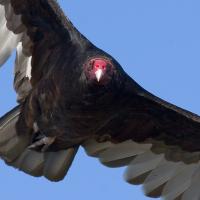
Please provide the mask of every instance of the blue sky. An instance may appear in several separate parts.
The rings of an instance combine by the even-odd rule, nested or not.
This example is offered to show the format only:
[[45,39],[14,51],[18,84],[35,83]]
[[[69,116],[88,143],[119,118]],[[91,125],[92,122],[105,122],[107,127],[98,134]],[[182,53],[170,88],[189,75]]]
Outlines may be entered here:
[[[196,0],[131,0],[118,1],[114,0],[108,0],[95,1],[89,0],[79,1],[59,0],[64,11],[79,30],[95,44],[115,57],[121,64],[127,73],[146,89],[164,99],[200,115],[200,94],[199,90],[200,80],[200,24],[200,2]],[[128,200],[145,200],[150,199],[143,196],[141,187],[137,186],[132,186],[124,182],[122,178],[123,169],[110,169],[103,166],[95,159],[87,157],[82,149],[78,154],[65,180],[59,183],[52,183],[42,178],[34,178],[17,171],[0,162],[0,171],[1,199],[10,200],[42,199],[55,200],[55,198],[62,200],[66,199],[83,200],[93,200],[112,199],[119,200],[123,199]],[[12,89],[13,67],[13,56],[0,71],[0,116],[15,105],[15,94]]]

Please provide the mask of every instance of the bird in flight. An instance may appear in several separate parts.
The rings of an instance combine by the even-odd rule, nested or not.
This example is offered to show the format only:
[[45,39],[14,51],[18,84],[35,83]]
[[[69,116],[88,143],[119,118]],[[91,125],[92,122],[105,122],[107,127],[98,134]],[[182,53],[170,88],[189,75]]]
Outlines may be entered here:
[[80,146],[84,147],[87,154],[98,158],[102,164],[113,168],[127,166],[124,177],[126,181],[132,184],[143,184],[145,194],[150,197],[162,197],[168,200],[200,200],[200,188],[199,184],[200,172],[200,117],[190,112],[169,103],[155,96],[144,89],[133,80],[113,57],[95,46],[77,30],[64,14],[55,0],[0,0],[0,67],[4,64],[14,50],[16,50],[14,85],[17,95],[18,106],[0,118],[0,157],[7,164],[36,177],[43,176],[52,181],[61,181],[67,173]]

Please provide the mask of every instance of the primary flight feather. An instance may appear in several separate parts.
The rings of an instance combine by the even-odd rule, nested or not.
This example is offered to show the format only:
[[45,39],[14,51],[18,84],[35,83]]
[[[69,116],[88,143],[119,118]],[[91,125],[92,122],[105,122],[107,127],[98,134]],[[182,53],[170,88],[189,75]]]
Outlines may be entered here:
[[16,50],[14,86],[18,96],[17,100],[19,105],[0,119],[0,156],[7,164],[34,176],[43,176],[52,181],[58,181],[64,178],[80,145],[84,147],[88,155],[98,157],[101,163],[110,167],[128,166],[124,178],[131,184],[143,184],[146,195],[153,197],[162,197],[166,199],[199,200],[200,196],[199,176],[200,172],[200,117],[190,112],[177,107],[147,92],[126,74],[118,62],[111,56],[95,46],[80,33],[65,16],[55,0],[0,0],[0,65],[4,64],[14,50]]

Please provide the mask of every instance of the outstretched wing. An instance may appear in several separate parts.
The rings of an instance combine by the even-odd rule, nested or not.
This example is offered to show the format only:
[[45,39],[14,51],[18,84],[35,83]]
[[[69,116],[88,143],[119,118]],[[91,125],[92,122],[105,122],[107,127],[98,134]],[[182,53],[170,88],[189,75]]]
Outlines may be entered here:
[[15,89],[18,94],[18,100],[23,100],[38,81],[47,74],[48,70],[57,64],[66,62],[74,56],[77,55],[73,52],[78,52],[84,49],[89,43],[73,26],[69,20],[64,15],[62,11],[54,0],[37,0],[33,1],[25,0],[1,0],[0,5],[0,67],[6,61],[15,48],[17,51],[15,66],[15,72],[14,85]]
[[143,89],[133,81],[129,79],[124,89],[117,100],[117,106],[114,110],[112,120],[105,125],[100,132],[103,133],[102,138],[94,139],[85,142],[84,146],[88,155],[98,157],[103,164],[110,167],[116,167],[127,166],[125,177],[126,181],[132,184],[143,184],[146,195],[153,197],[158,197],[162,196],[166,199],[171,200],[177,199],[188,200],[192,199],[196,200],[200,199],[200,144],[200,117],[192,113],[177,107],[162,100],[154,96]]
[[[65,65],[90,44],[73,26],[70,21],[66,18],[56,2],[53,0],[36,0],[32,1],[28,0],[0,0],[0,66],[2,66],[14,50],[16,50],[16,52],[14,86],[17,93],[18,93],[18,102],[24,101],[31,90],[39,81],[47,75],[49,70],[56,66]],[[45,153],[32,151],[26,148],[30,143],[30,135],[26,134],[21,137],[16,133],[15,126],[19,116],[19,106],[8,113],[0,119],[0,156],[6,163],[34,176],[44,176],[50,180],[54,181],[58,181],[64,178],[76,154],[78,147],[71,148],[63,151]]]

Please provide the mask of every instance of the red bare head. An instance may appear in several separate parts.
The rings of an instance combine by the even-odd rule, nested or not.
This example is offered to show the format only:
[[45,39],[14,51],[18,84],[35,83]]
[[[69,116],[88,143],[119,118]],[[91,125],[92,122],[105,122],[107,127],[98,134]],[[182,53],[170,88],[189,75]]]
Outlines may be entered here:
[[93,58],[89,60],[86,64],[86,66],[85,73],[87,78],[92,81],[96,81],[97,83],[103,85],[101,84],[106,84],[111,78],[113,74],[113,66],[109,60],[105,58],[100,58],[96,57],[98,58]]

